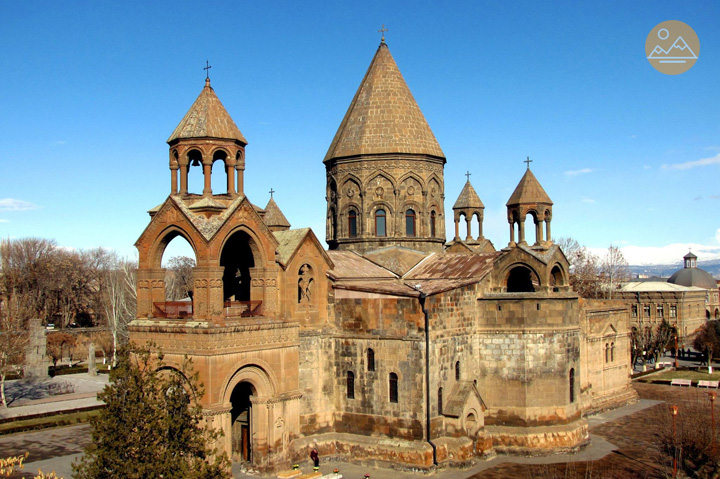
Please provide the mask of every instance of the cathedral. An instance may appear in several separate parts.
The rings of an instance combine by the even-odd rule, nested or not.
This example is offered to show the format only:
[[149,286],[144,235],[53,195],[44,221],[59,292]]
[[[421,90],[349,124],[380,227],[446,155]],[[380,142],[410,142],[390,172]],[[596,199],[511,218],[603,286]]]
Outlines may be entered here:
[[[551,237],[553,202],[528,166],[507,202],[508,242],[499,250],[483,235],[484,205],[469,179],[453,204],[454,236],[449,242],[445,230],[444,154],[383,39],[323,159],[326,170],[326,247],[310,228],[293,228],[273,198],[262,208],[244,194],[247,142],[206,78],[204,89],[169,138],[170,194],[162,204],[150,210],[150,221],[136,243],[139,253],[137,318],[129,325],[131,340],[140,345],[152,340],[172,363],[190,356],[206,391],[201,401],[207,423],[223,432],[220,447],[231,458],[268,473],[288,469],[292,463],[306,460],[312,447],[322,455],[428,471],[439,465],[463,465],[495,452],[534,454],[577,449],[589,442],[586,414],[631,402],[637,397],[630,385],[629,308],[620,302],[582,300],[569,288],[569,262]],[[195,254],[192,302],[166,302],[162,257],[168,243],[179,235],[189,242]],[[224,165],[223,191],[212,191],[211,173],[216,160]],[[188,190],[188,175],[203,175],[203,191]],[[466,223],[467,236],[460,238],[461,221]],[[606,355],[608,343],[613,343],[613,357]]]

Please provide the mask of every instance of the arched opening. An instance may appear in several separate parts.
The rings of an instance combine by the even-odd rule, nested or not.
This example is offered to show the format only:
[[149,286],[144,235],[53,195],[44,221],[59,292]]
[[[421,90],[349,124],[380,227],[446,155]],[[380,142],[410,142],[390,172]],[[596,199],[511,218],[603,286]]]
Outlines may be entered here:
[[187,155],[188,160],[187,171],[187,189],[186,193],[201,194],[204,188],[204,180],[202,160],[202,154],[198,149],[190,150]]
[[153,316],[159,317],[184,319],[192,317],[193,311],[194,281],[194,269],[196,265],[195,254],[189,242],[181,234],[176,234],[169,242],[163,251],[160,264],[165,271],[164,277],[165,289],[165,303],[153,303]]
[[554,293],[559,291],[559,287],[564,285],[564,283],[562,271],[558,265],[556,265],[551,269],[550,279],[550,285]]
[[459,381],[460,379],[460,361],[457,361],[455,364],[455,377],[456,381]]
[[605,345],[605,363],[608,363],[609,361],[609,345],[607,342]]
[[524,233],[525,239],[529,244],[532,239],[534,244],[539,244],[542,240],[542,234],[539,223],[538,223],[536,214],[533,212],[528,212],[524,219]]
[[387,236],[386,225],[386,213],[384,209],[378,209],[375,213],[375,228],[376,236],[383,237]]
[[572,403],[575,401],[575,373],[574,368],[571,368],[569,372],[569,402]]
[[528,268],[524,266],[516,266],[509,273],[507,281],[507,292],[536,292],[535,285],[537,281],[533,272]]
[[461,213],[458,218],[458,234],[459,238],[463,239],[467,239],[471,234],[471,228],[470,223],[466,214],[465,213]]
[[355,399],[355,377],[353,371],[348,371],[346,377],[346,395],[347,399]]
[[710,320],[711,319],[711,315],[709,310],[706,310],[706,320]]
[[373,349],[372,348],[368,348],[367,353],[367,370],[370,371],[375,371],[375,354]]
[[230,402],[232,406],[231,413],[231,436],[233,460],[244,462],[252,462],[252,439],[253,435],[252,408],[251,397],[255,395],[255,390],[251,383],[243,381],[236,385],[231,394]]
[[334,208],[330,208],[328,215],[327,222],[327,230],[326,234],[328,235],[328,240],[337,240],[337,232],[336,213]]
[[416,215],[414,209],[407,209],[405,215],[405,228],[407,237],[416,237]]
[[242,231],[238,231],[229,238],[223,248],[220,260],[220,266],[224,267],[223,278],[223,301],[250,301],[250,269],[256,266],[251,247],[252,238],[246,233]]
[[613,341],[610,346],[610,361],[613,362],[614,362],[614,354],[615,346]]
[[465,418],[464,424],[466,432],[468,436],[472,436],[476,433],[478,426],[478,422],[476,417],[473,412],[469,412]]
[[357,213],[354,209],[350,209],[348,213],[348,235],[350,238],[354,238],[358,236],[357,221]]
[[213,162],[211,170],[211,185],[212,193],[216,195],[221,194],[227,194],[228,187],[227,180],[227,171],[226,162],[227,154],[221,150],[215,152],[213,156]]
[[398,403],[399,398],[398,397],[398,376],[393,371],[389,375],[389,401],[392,403]]
[[430,236],[435,238],[436,234],[436,212],[433,210],[430,215]]
[[438,415],[442,415],[443,407],[443,389],[441,386],[438,390]]

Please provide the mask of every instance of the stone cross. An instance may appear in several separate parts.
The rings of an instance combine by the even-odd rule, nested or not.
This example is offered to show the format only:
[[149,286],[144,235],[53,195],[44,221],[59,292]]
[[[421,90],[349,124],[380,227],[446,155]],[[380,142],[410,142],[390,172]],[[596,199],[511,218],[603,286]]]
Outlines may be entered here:
[[206,71],[206,80],[209,80],[209,69],[213,67],[211,65],[210,67],[208,60],[206,60],[206,67],[202,68]]
[[471,174],[468,170],[465,175],[467,178],[467,182],[469,182],[469,178],[471,175]]
[[95,377],[98,373],[96,365],[95,350],[95,345],[91,341],[88,348],[88,374]]
[[271,190],[269,192],[271,196],[271,200],[273,198],[273,194],[275,191],[275,190],[271,188]]
[[527,169],[529,169],[529,164],[534,160],[530,160],[528,155],[527,160],[523,161],[527,164]]

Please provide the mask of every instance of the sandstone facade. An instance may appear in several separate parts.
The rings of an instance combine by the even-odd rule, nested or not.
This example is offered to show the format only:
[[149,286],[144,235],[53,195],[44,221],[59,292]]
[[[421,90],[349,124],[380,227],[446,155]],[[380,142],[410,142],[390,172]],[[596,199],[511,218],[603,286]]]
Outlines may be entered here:
[[[511,235],[507,247],[497,250],[482,234],[482,203],[469,182],[456,203],[455,219],[478,219],[478,236],[445,243],[443,169],[446,160],[383,41],[324,159],[327,171],[327,240],[330,247],[326,252],[311,229],[292,229],[273,199],[264,210],[250,202],[243,189],[246,142],[207,82],[200,96],[170,138],[171,193],[164,203],[150,211],[151,222],[139,238],[138,317],[129,327],[133,342],[154,341],[172,363],[190,355],[207,391],[201,400],[209,423],[225,431],[222,447],[235,461],[247,461],[264,471],[280,470],[306,458],[312,446],[322,454],[430,470],[437,464],[463,464],[493,450],[527,453],[577,449],[589,440],[584,413],[634,400],[629,381],[628,309],[615,303],[586,305],[568,287],[568,260],[551,238],[552,203],[528,167],[507,207]],[[194,292],[191,304],[166,302],[161,255],[175,236],[183,236],[195,251]],[[226,163],[227,191],[212,193],[210,177],[214,160]],[[193,165],[202,166],[205,187],[202,193],[187,192],[186,184]],[[611,365],[603,361],[603,345],[610,340],[617,348]],[[535,222],[535,243],[526,241],[525,219],[529,214]]]

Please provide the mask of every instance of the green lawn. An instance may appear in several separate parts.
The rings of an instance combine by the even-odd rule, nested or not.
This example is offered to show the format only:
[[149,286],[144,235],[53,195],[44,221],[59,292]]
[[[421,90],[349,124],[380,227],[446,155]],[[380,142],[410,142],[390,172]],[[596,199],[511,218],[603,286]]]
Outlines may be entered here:
[[32,430],[43,429],[84,423],[88,422],[89,418],[98,414],[100,410],[87,411],[64,414],[59,414],[46,417],[30,419],[22,419],[15,421],[8,422],[0,424],[0,435]]
[[695,381],[704,380],[720,380],[720,372],[715,368],[713,374],[709,374],[706,372],[702,372],[687,370],[679,370],[681,371],[669,370],[663,371],[658,373],[645,376],[637,379],[638,381],[647,382],[652,382],[656,380],[688,379]]

